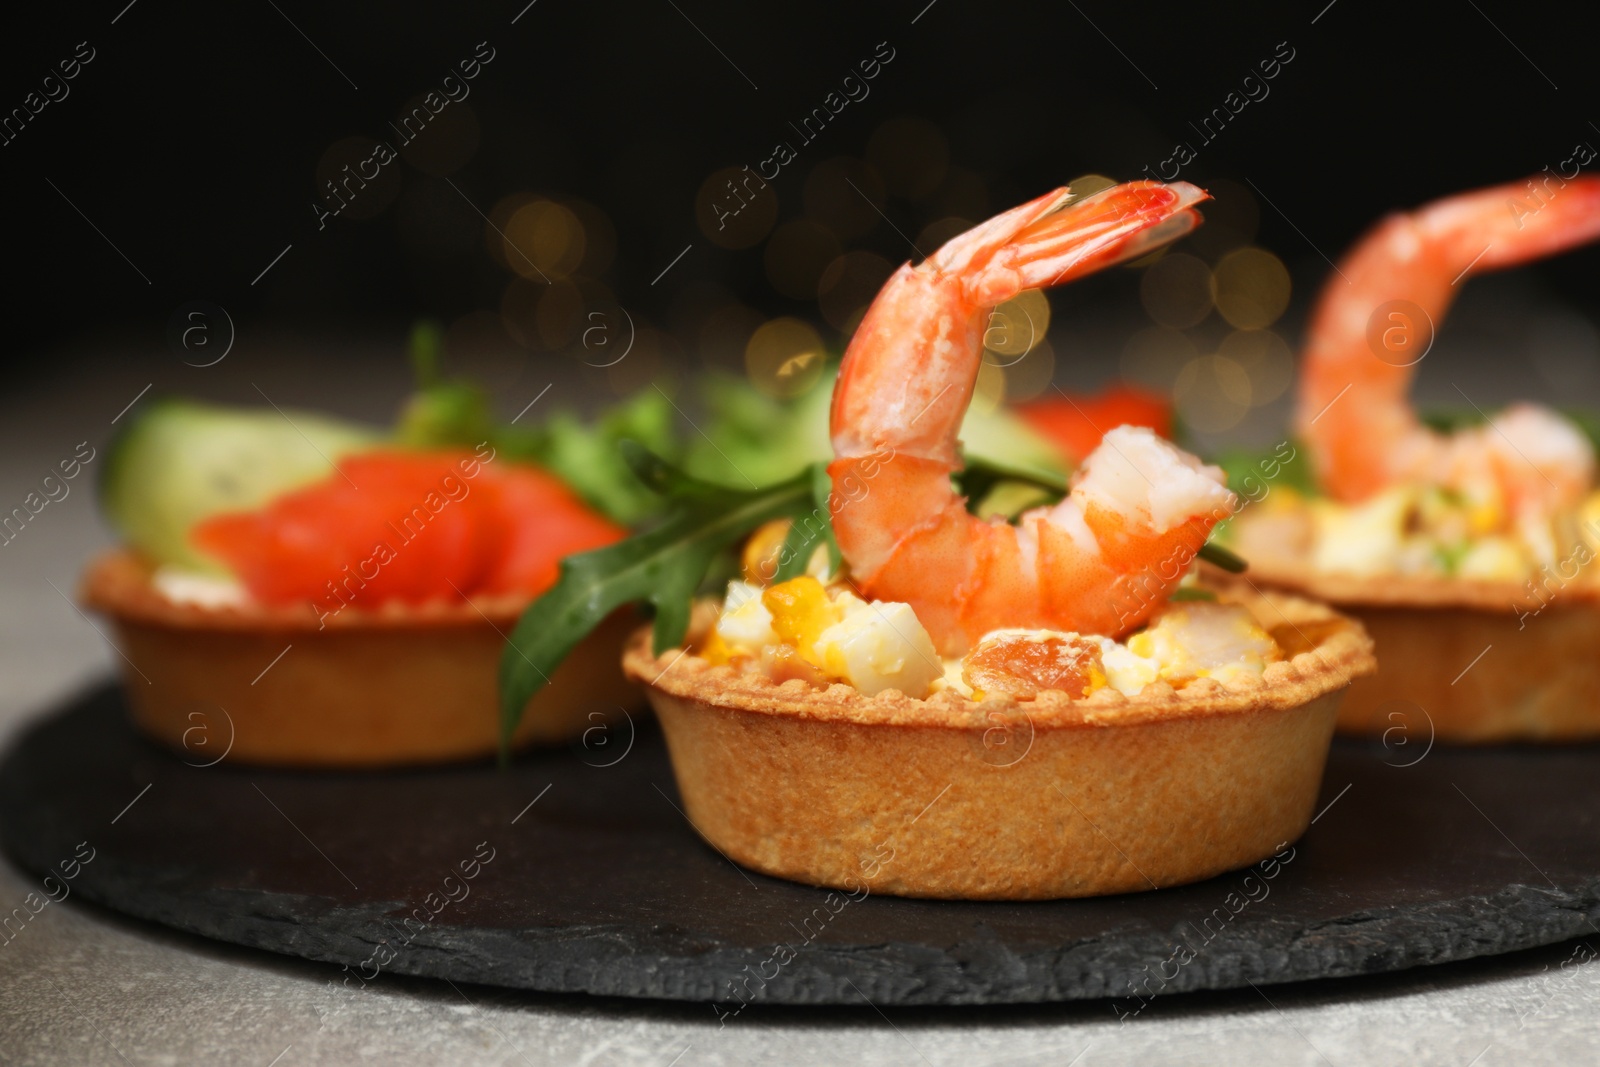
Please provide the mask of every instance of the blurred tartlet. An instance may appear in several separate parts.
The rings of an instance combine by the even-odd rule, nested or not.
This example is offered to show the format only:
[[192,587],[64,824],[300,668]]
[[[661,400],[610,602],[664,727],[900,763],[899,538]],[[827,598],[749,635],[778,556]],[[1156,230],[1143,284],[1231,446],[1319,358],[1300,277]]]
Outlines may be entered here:
[[[506,634],[529,602],[554,583],[564,555],[613,543],[626,531],[589,508],[558,477],[510,459],[486,441],[473,449],[405,446],[378,432],[309,413],[223,408],[166,400],[147,408],[114,444],[101,496],[107,513],[127,543],[93,561],[82,582],[81,599],[113,621],[133,721],[156,740],[194,755],[251,763],[311,767],[376,767],[487,757],[501,739],[495,685]],[[526,710],[514,744],[549,743],[571,738],[631,702],[634,694],[614,665],[627,615],[599,627]]]
[[[1483,405],[1455,387],[1467,406],[1454,415],[1423,417],[1409,403],[1410,386],[1452,304],[1472,274],[1515,267],[1600,239],[1600,177],[1578,176],[1535,210],[1517,210],[1534,183],[1519,182],[1453,194],[1414,209],[1387,214],[1356,242],[1324,285],[1308,324],[1293,425],[1307,456],[1298,490],[1257,481],[1263,495],[1233,523],[1232,542],[1250,557],[1256,579],[1327,600],[1361,618],[1376,639],[1383,661],[1378,675],[1354,686],[1340,713],[1342,732],[1471,743],[1580,740],[1600,737],[1600,663],[1588,648],[1600,619],[1600,582],[1592,565],[1600,542],[1600,487],[1592,420],[1530,402]],[[1276,456],[1258,467],[1263,475],[1282,472]]]
[[[112,550],[94,560],[84,575],[79,597],[114,623],[126,695],[137,727],[163,744],[196,758],[226,757],[236,762],[295,767],[378,767],[474,759],[492,755],[497,748],[496,678],[505,635],[529,600],[516,594],[412,605],[392,602],[370,611],[351,607],[322,623],[309,605],[211,604],[172,599],[152,582],[152,565],[127,550]],[[565,742],[637,701],[637,691],[616,671],[616,651],[634,623],[620,615],[585,639],[528,706],[513,741],[516,746]]]
[[[1239,516],[1229,542],[1249,557],[1254,582],[1327,602],[1360,621],[1383,652],[1376,674],[1354,682],[1340,707],[1339,732],[1378,737],[1397,730],[1419,744],[1431,737],[1452,743],[1575,742],[1600,738],[1600,658],[1594,655],[1595,636],[1600,633],[1600,584],[1586,565],[1595,550],[1579,539],[1568,549],[1566,569],[1533,567],[1523,549],[1500,537],[1478,553],[1485,570],[1355,570],[1317,567],[1309,510],[1295,517],[1300,503],[1268,500]],[[1422,540],[1424,532],[1397,516],[1392,524],[1394,542]],[[1499,575],[1489,568],[1491,552],[1501,562]]]

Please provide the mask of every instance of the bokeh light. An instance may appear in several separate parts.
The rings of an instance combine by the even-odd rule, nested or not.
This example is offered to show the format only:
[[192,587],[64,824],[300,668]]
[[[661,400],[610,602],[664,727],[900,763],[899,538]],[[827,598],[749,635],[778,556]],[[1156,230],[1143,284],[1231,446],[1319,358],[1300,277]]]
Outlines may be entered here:
[[751,336],[764,320],[762,314],[751,307],[737,303],[730,303],[717,308],[706,316],[698,331],[698,345],[705,360],[716,362],[731,362],[741,357]]
[[831,230],[841,241],[855,240],[872,231],[882,221],[879,213],[885,202],[886,191],[882,177],[870,164],[848,157],[837,157],[818,164],[808,174],[801,193],[806,216]]
[[745,350],[746,369],[753,385],[767,395],[784,399],[803,395],[816,384],[824,369],[826,356],[821,337],[810,324],[794,317],[781,317],[762,324],[750,337]]
[[695,217],[701,232],[713,243],[723,248],[737,250],[751,247],[763,240],[772,229],[778,216],[778,199],[773,187],[752,169],[730,167],[713,172],[702,184],[695,199]]
[[519,276],[512,279],[503,292],[500,304],[501,324],[507,335],[519,346],[530,351],[540,351],[545,347],[538,331],[537,308],[548,287],[542,284],[531,282]]
[[1041,338],[1024,356],[1003,366],[1005,401],[1012,403],[1019,403],[1039,396],[1049,389],[1053,379],[1055,366],[1055,354],[1049,339]]
[[1212,355],[1193,359],[1182,367],[1173,388],[1173,398],[1179,416],[1189,427],[1203,432],[1214,433],[1231,429],[1241,421],[1251,406],[1253,393],[1250,377],[1239,364],[1224,356]]
[[995,308],[990,315],[983,336],[985,351],[985,362],[1007,366],[1019,360],[1044,339],[1050,325],[1051,305],[1042,290],[1026,290]]
[[917,251],[925,255],[930,256],[947,241],[971,228],[975,224],[972,220],[961,217],[944,217],[929,223],[919,232],[914,243]]
[[576,285],[568,281],[555,281],[545,287],[537,303],[535,321],[538,336],[543,347],[551,351],[558,351],[576,343],[582,328],[584,296]]
[[681,349],[672,336],[658,329],[638,324],[633,345],[627,357],[605,368],[608,383],[618,396],[628,396],[643,390],[659,387],[670,393],[674,390],[683,362]]
[[524,259],[523,254],[517,250],[506,248],[505,229],[511,218],[521,207],[539,198],[531,191],[518,191],[501,197],[489,210],[483,225],[482,233],[485,250],[496,263],[514,273],[519,273],[507,259],[507,253],[520,262]]
[[850,251],[836,258],[824,270],[818,282],[818,301],[824,320],[847,336],[866,307],[875,297],[895,268],[888,260],[877,254],[861,251]]
[[1213,262],[1234,249],[1248,245],[1255,239],[1259,225],[1259,207],[1252,191],[1245,185],[1226,179],[1216,179],[1204,183],[1212,198],[1198,206],[1205,222],[1184,241],[1186,249]]
[[590,277],[599,277],[610,267],[615,257],[617,239],[615,227],[610,218],[602,209],[586,201],[575,199],[567,199],[562,202],[575,215],[584,235],[584,247],[581,262],[578,269]]
[[839,243],[832,232],[818,223],[806,220],[795,220],[778,227],[768,241],[764,253],[764,264],[768,280],[780,294],[794,299],[809,300],[816,296],[818,283],[824,270],[841,252]]
[[1187,335],[1177,330],[1165,327],[1151,327],[1136,332],[1125,342],[1120,363],[1121,376],[1128,381],[1158,392],[1167,392],[1172,389],[1182,368],[1200,355],[1197,348]]
[[[987,185],[981,175],[960,167],[950,166],[944,180],[933,199],[936,210],[947,215],[973,219],[984,219],[993,215]],[[931,252],[931,248],[924,245],[924,249]]]
[[892,193],[913,198],[927,198],[937,191],[944,179],[949,162],[949,146],[940,128],[928,119],[908,116],[890,119],[879,126],[868,141],[866,157],[882,176],[886,187]]
[[507,335],[519,346],[532,351],[557,352],[575,350],[585,330],[596,323],[591,314],[597,311],[607,315],[606,325],[622,330],[622,323],[610,321],[617,318],[615,297],[606,286],[591,279],[556,279],[547,284],[523,278],[512,280],[503,292],[500,303],[500,321]]
[[511,341],[503,327],[500,316],[488,310],[479,309],[470,312],[453,321],[446,330],[443,339],[443,354],[451,374],[466,377],[492,391],[507,389],[516,383],[526,365],[527,356]]
[[504,227],[502,257],[509,267],[525,277],[542,281],[564,278],[574,273],[584,257],[587,236],[576,215],[567,207],[546,199],[537,199],[521,205],[514,211]]
[[1287,390],[1293,377],[1294,359],[1292,351],[1286,341],[1276,333],[1266,330],[1239,330],[1229,334],[1219,345],[1217,355],[1238,365],[1248,375],[1251,386],[1251,402],[1254,407],[1275,401]]
[[1183,253],[1169,253],[1150,264],[1140,276],[1140,294],[1143,305],[1150,317],[1162,325],[1179,329],[1196,326],[1210,316],[1213,300],[1211,271],[1200,258]]
[[870,305],[864,304],[847,318],[843,326],[839,327],[839,333],[847,342],[853,337],[865,317]]
[[1006,376],[1003,369],[994,364],[982,363],[978,373],[970,408],[982,414],[990,414],[997,410],[1006,398]]
[[1114,179],[1102,174],[1091,173],[1077,177],[1067,183],[1071,191],[1072,197],[1071,203],[1079,201],[1118,184]]
[[1290,298],[1290,276],[1279,258],[1261,248],[1247,247],[1227,253],[1218,263],[1212,278],[1213,298],[1220,313],[1229,324],[1238,329],[1264,329],[1276,321],[1286,309]]

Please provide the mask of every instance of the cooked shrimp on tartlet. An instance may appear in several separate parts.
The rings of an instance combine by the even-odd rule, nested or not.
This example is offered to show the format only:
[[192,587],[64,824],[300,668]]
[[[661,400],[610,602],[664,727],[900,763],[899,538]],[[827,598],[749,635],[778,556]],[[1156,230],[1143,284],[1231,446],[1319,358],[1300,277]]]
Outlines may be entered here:
[[[665,730],[687,814],[698,831],[727,855],[758,870],[807,882],[917,896],[1017,899],[1101,894],[1179,884],[1257,861],[1300,835],[1312,814],[1340,690],[1373,663],[1359,626],[1305,600],[1250,595],[1222,598],[1194,584],[1194,562],[1215,525],[1235,510],[1222,473],[1142,428],[1112,428],[1077,471],[1063,500],[1010,521],[974,517],[951,483],[962,464],[958,431],[981,366],[983,329],[993,308],[1025,289],[1056,285],[1159,248],[1197,225],[1201,189],[1138,181],[1080,198],[1064,187],[985,222],[889,278],[849,343],[834,392],[831,525],[843,563],[835,574],[819,552],[810,573],[768,586],[740,581],[683,650],[656,657],[642,634],[624,658],[629,675],[646,683]],[[997,730],[1015,743],[998,759],[991,743]]]
[[[1424,423],[1407,399],[1413,376],[1451,305],[1473,274],[1504,269],[1569,250],[1600,238],[1600,179],[1580,176],[1530,201],[1530,182],[1461,193],[1383,220],[1349,252],[1324,287],[1309,324],[1294,424],[1311,455],[1320,497],[1279,489],[1241,515],[1230,537],[1251,560],[1256,579],[1314,595],[1357,612],[1377,640],[1384,664],[1377,676],[1355,686],[1341,709],[1340,729],[1377,734],[1401,726],[1452,740],[1557,739],[1600,736],[1600,669],[1589,650],[1600,621],[1600,572],[1591,566],[1600,543],[1595,445],[1572,419],[1543,405],[1518,401],[1476,423],[1442,432]],[[1488,399],[1463,396],[1482,416]]]

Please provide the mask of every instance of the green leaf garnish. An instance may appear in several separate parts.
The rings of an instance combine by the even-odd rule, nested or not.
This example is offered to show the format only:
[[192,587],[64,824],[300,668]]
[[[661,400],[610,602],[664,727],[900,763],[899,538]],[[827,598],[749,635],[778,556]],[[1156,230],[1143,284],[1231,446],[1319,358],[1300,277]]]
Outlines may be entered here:
[[813,506],[810,512],[792,521],[781,550],[773,581],[780,582],[805,574],[820,540],[827,550],[829,573],[837,573],[841,567],[842,556],[831,525],[831,500],[832,484],[825,464],[815,463],[808,468]]
[[1042,489],[1058,499],[1068,492],[1069,486],[1066,476],[1057,472],[1028,465],[1013,465],[968,454],[963,457],[964,468],[956,475],[957,485],[970,502],[979,502],[985,499],[993,489],[1005,483],[1018,483]]
[[778,563],[773,575],[773,583],[784,582],[806,573],[817,535],[815,527],[803,521],[794,521],[790,526],[779,552]]
[[668,511],[656,528],[607,547],[567,557],[561,564],[557,583],[524,611],[502,655],[499,675],[502,763],[508,758],[510,743],[529,699],[543,687],[566,656],[611,613],[629,604],[648,605],[653,611],[653,649],[657,655],[683,642],[688,630],[693,596],[714,560],[761,523],[781,517],[797,518],[813,509],[813,476],[810,470],[766,489],[746,490],[717,486],[693,478],[631,442],[624,450],[627,463],[668,498]]
[[830,573],[837,573],[842,565],[842,554],[831,525],[832,480],[828,473],[827,464],[817,463],[811,467],[811,483],[814,508],[813,515],[818,518],[821,528],[820,532],[828,551]]
[[441,359],[443,344],[443,332],[437,322],[425,319],[415,322],[408,338],[408,354],[419,389],[427,389],[439,384]]
[[1201,546],[1197,553],[1198,557],[1229,573],[1242,573],[1247,570],[1248,564],[1244,559],[1231,551],[1214,542],[1208,542]]
[[661,457],[639,442],[631,439],[624,439],[618,443],[619,453],[629,469],[646,487],[659,496],[676,499],[698,498],[728,492],[727,488],[695,477]]
[[1196,587],[1179,587],[1173,591],[1169,598],[1171,602],[1201,601],[1216,602],[1218,598],[1215,593],[1210,590]]

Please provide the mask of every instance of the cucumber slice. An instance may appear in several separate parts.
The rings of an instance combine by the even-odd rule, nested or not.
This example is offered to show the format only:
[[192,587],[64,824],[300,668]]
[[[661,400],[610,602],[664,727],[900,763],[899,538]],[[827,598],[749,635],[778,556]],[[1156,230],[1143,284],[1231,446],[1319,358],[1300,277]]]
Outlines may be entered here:
[[966,454],[1004,465],[1036,468],[1053,473],[1065,473],[1065,465],[1057,448],[1031,427],[1018,415],[1003,406],[987,413],[971,406],[965,416],[959,433]]
[[222,512],[256,509],[283,492],[326,476],[340,456],[373,448],[385,439],[376,429],[315,413],[227,407],[168,398],[150,404],[112,441],[99,486],[102,506],[113,526],[127,542],[159,563],[224,575],[227,568],[192,547],[188,535],[197,522]]

